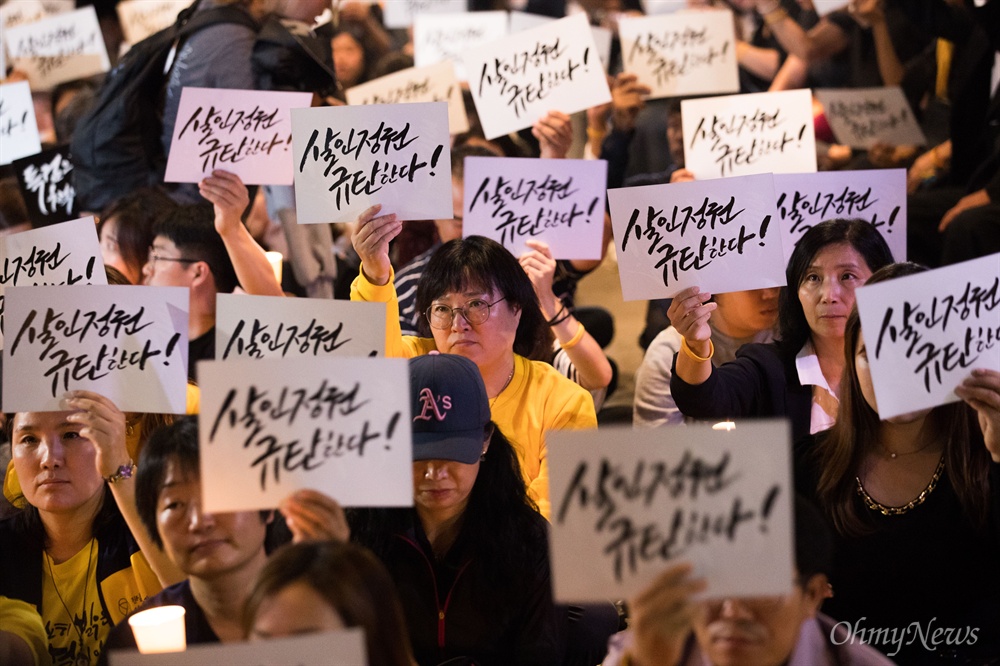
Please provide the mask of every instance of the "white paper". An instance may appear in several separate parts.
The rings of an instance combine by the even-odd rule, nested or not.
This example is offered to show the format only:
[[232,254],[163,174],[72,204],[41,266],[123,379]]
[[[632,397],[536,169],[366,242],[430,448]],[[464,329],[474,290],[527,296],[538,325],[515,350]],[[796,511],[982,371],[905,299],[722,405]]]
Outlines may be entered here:
[[463,236],[479,235],[488,237],[501,243],[516,256],[530,250],[525,241],[532,239],[547,242],[555,259],[600,259],[603,239],[607,163],[601,160],[466,157],[464,167],[464,188]]
[[689,286],[699,286],[703,292],[716,293],[785,286],[783,253],[776,211],[772,175],[761,175],[616,189],[608,191],[623,297],[625,301],[671,297]]
[[582,602],[629,598],[641,591],[673,561],[693,562],[695,576],[707,578],[707,597],[775,596],[790,593],[793,577],[791,452],[789,426],[784,420],[740,423],[734,431],[717,431],[705,425],[649,430],[619,429],[548,433],[552,519],[550,541],[554,596],[559,602]]
[[7,30],[5,36],[8,53],[15,68],[25,72],[33,91],[47,91],[61,83],[106,72],[110,69],[110,63],[96,14],[92,5],[77,10],[52,16]]
[[491,139],[529,127],[548,112],[554,110],[569,114],[608,102],[611,98],[604,69],[600,61],[585,15],[576,14],[549,24],[517,33],[506,38],[467,51],[464,58],[470,88],[486,138]]
[[27,81],[0,85],[0,164],[8,164],[16,159],[40,153],[41,146],[30,87]]
[[840,218],[859,218],[871,222],[887,242],[896,262],[906,261],[907,198],[905,169],[877,169],[857,171],[827,171],[810,174],[782,174],[774,176],[777,212],[780,220],[786,264],[796,244],[803,234],[819,222]]
[[466,11],[466,0],[390,0],[384,3],[383,14],[384,23],[387,28],[409,28],[418,16],[431,14],[448,13],[460,13]]
[[454,64],[450,61],[443,61],[435,64],[419,68],[410,68],[349,88],[346,92],[347,103],[352,105],[386,104],[428,102],[448,102],[449,130],[451,134],[460,134],[468,131],[469,125],[462,94],[462,90],[455,73]]
[[135,44],[157,32],[173,25],[180,11],[191,4],[186,0],[125,0],[117,4],[116,9],[121,25],[125,41],[131,44]]
[[312,488],[331,496],[343,506],[413,506],[409,378],[407,359],[343,358],[289,358],[278,360],[237,359],[226,361],[202,361],[197,365],[202,398],[199,425],[204,510],[210,513],[274,508],[296,489]]
[[34,22],[42,19],[48,16],[68,12],[74,9],[74,0],[47,0],[43,2],[39,0],[9,0],[0,7],[0,32],[17,26]]
[[382,204],[381,214],[395,213],[401,220],[449,219],[453,214],[451,187],[450,146],[446,102],[429,103],[292,109],[293,145],[296,206],[299,224],[354,221],[359,214],[374,204]]
[[383,303],[368,303],[340,300],[253,296],[242,294],[219,294],[216,303],[216,360],[236,358],[287,358],[336,356],[345,357],[384,356],[386,308]]
[[107,280],[94,218],[86,217],[80,219],[0,237],[0,265],[3,269],[0,279],[0,349],[3,344],[3,337],[6,288],[15,286],[107,284]]
[[[514,34],[526,30],[549,24],[559,20],[553,17],[518,11],[510,11],[509,16],[509,34]],[[606,71],[610,60],[610,53],[612,38],[612,31],[606,28],[592,25],[590,27],[595,44],[595,48]]]
[[179,652],[142,655],[138,651],[114,650],[109,652],[109,662],[111,666],[189,666],[193,664],[213,664],[220,666],[330,666],[334,654],[337,666],[368,666],[364,631],[360,626],[336,631],[240,643],[190,644],[185,651]]
[[953,390],[976,369],[1000,369],[1000,253],[918,274],[863,287],[857,291],[857,302],[880,418],[884,419],[960,400]]
[[305,92],[236,90],[184,87],[182,91],[164,179],[168,182],[197,183],[217,168],[234,173],[247,185],[291,185],[293,181],[291,108],[309,107],[313,94]]
[[446,60],[452,60],[455,65],[456,76],[463,81],[467,80],[467,73],[462,61],[463,54],[469,49],[500,39],[507,34],[508,20],[506,11],[489,11],[487,12],[468,12],[444,14],[430,13],[421,13],[414,18],[413,29],[414,61],[418,68]]
[[3,406],[6,411],[61,411],[60,400],[66,391],[91,390],[110,398],[122,411],[182,414],[186,411],[188,321],[188,287],[112,286],[13,287],[5,290],[6,345],[4,351]]
[[681,101],[686,167],[699,179],[766,173],[808,173],[817,171],[815,141],[810,90],[794,90],[790,91],[747,94]]
[[629,17],[620,20],[619,27],[625,71],[636,74],[639,80],[651,88],[650,98],[655,98],[739,92],[739,81],[735,34],[732,11],[688,11],[649,17]]
[[869,149],[877,143],[886,143],[892,145],[926,145],[927,141],[902,91],[898,86],[890,87],[843,89],[817,89],[814,94],[823,105],[825,116],[839,143],[860,149]]

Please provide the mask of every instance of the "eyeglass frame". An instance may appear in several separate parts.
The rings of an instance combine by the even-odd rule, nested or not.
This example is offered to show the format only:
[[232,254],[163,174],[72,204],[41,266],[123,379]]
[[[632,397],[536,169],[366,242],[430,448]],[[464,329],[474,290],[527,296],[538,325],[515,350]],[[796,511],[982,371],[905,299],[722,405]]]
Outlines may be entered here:
[[[432,329],[441,330],[446,330],[454,325],[455,317],[455,313],[457,310],[470,325],[481,325],[488,321],[492,313],[491,307],[507,299],[503,296],[492,303],[480,298],[471,299],[461,306],[453,307],[440,303],[436,304],[432,303],[423,313],[429,324]],[[486,303],[486,316],[482,321],[474,322],[470,319],[466,310],[471,302],[481,300]],[[450,320],[444,327],[436,327],[433,322],[431,310],[436,307],[444,307],[450,309]]]
[[147,264],[155,265],[156,261],[165,261],[183,263],[197,263],[200,259],[184,258],[173,258],[160,256],[155,253],[155,247],[149,246],[147,253]]

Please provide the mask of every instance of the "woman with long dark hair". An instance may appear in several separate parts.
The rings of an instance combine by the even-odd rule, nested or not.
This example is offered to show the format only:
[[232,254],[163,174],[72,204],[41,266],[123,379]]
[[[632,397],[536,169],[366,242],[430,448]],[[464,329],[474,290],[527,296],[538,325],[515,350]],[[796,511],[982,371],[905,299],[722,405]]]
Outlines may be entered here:
[[549,510],[547,454],[543,435],[550,430],[591,428],[597,426],[593,400],[588,392],[565,377],[547,363],[530,359],[550,355],[552,346],[551,331],[541,311],[533,285],[515,257],[498,242],[479,236],[454,239],[442,245],[429,261],[417,286],[416,307],[423,315],[422,330],[431,337],[401,336],[393,272],[387,246],[402,228],[395,215],[376,216],[381,206],[373,206],[360,215],[352,241],[362,261],[361,273],[352,285],[351,300],[387,302],[386,355],[410,358],[435,351],[460,355],[472,360],[479,369],[487,391],[493,420],[514,445],[530,496],[546,516]]
[[854,293],[874,271],[894,261],[889,248],[879,232],[868,221],[839,219],[820,223],[805,233],[795,246],[786,270],[786,286],[779,299],[780,343],[747,345],[738,350],[736,360],[715,368],[711,362],[714,351],[708,322],[717,305],[707,301],[712,296],[694,287],[679,292],[668,310],[670,321],[683,338],[671,380],[671,391],[682,414],[699,419],[718,419],[738,417],[788,416],[794,439],[831,427],[837,412],[837,391],[843,369],[843,329],[854,302]]
[[423,666],[463,657],[454,663],[549,665],[559,663],[556,616],[552,599],[547,541],[547,524],[528,497],[519,470],[517,456],[510,443],[490,419],[487,394],[477,367],[466,358],[443,353],[411,359],[411,390],[414,416],[413,455],[414,508],[410,509],[373,509],[351,512],[352,539],[372,549],[385,564],[396,582],[417,660]]
[[[872,633],[877,647],[901,663],[990,663],[1000,655],[1000,579],[996,572],[1000,557],[1000,372],[976,369],[955,391],[962,401],[881,420],[877,410],[865,341],[856,308],[846,322],[844,375],[838,419],[834,428],[796,444],[796,481],[800,491],[815,497],[837,533],[832,597],[823,610],[849,626],[850,633],[882,628],[898,628],[896,635]],[[874,273],[869,284],[927,270],[914,264],[894,264]],[[916,628],[927,636],[938,628],[948,632],[949,641],[921,641]]]

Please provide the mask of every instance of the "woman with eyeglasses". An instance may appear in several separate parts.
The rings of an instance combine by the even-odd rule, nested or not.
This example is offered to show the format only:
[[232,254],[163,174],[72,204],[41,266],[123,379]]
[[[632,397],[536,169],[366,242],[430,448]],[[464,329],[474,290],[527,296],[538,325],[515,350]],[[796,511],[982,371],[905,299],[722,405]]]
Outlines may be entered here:
[[528,493],[547,518],[549,514],[547,455],[543,432],[550,430],[594,428],[597,424],[593,401],[589,393],[544,362],[528,360],[551,349],[551,337],[531,282],[515,257],[496,241],[476,236],[449,241],[439,248],[428,264],[417,287],[416,303],[431,337],[401,336],[392,267],[389,258],[389,243],[401,230],[402,224],[394,214],[378,216],[381,206],[376,204],[360,216],[352,240],[362,263],[361,272],[352,285],[351,300],[387,303],[387,328],[386,355],[410,358],[435,351],[468,357],[478,366],[487,390],[493,420],[515,445]]

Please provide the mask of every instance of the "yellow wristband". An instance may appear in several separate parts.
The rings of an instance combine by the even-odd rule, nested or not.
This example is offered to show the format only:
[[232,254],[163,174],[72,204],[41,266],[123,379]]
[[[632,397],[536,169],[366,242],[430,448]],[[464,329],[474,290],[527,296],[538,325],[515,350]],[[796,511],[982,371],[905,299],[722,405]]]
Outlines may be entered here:
[[587,130],[587,135],[590,140],[602,140],[606,135],[606,130],[600,129],[595,128],[588,125]]
[[709,339],[710,350],[707,357],[700,357],[691,350],[685,338],[682,337],[681,342],[681,350],[690,358],[699,362],[709,362],[713,356],[715,351],[713,342]]
[[582,323],[578,321],[578,329],[572,338],[565,343],[560,343],[560,347],[564,350],[569,350],[578,344],[582,339],[586,331]]
[[789,17],[788,13],[783,8],[779,8],[764,15],[764,21],[766,25],[770,26],[780,22]]

